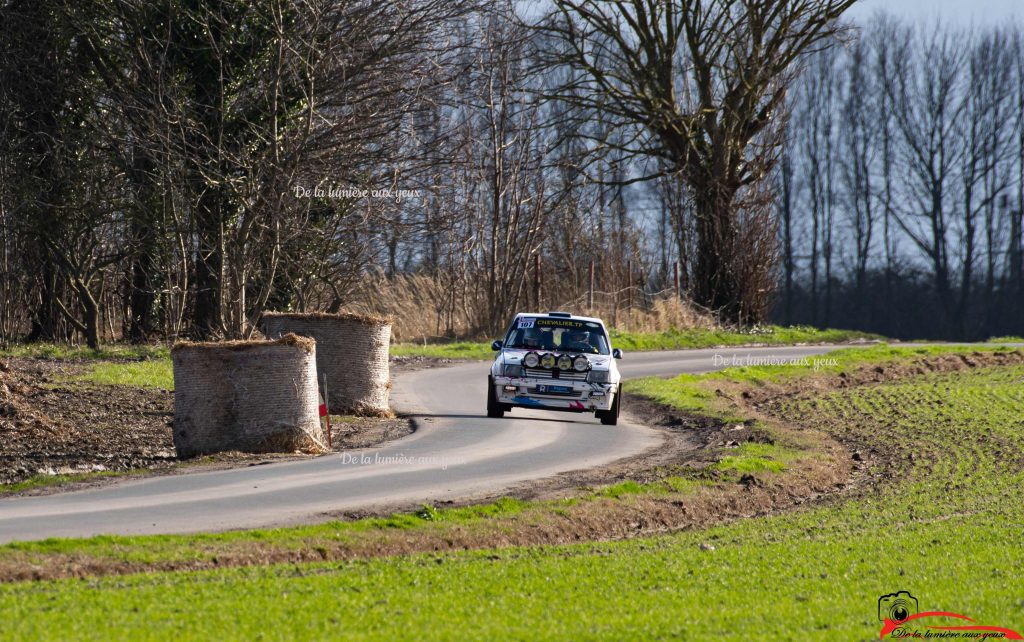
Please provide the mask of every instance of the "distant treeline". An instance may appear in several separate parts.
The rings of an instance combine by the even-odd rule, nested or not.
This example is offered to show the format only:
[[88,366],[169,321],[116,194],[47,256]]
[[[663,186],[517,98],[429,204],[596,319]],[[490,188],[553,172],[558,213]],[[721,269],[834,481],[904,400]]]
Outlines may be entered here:
[[777,3],[552,1],[547,11],[518,17],[512,0],[354,0],[343,2],[208,0],[8,0],[0,8],[0,342],[137,340],[251,336],[264,310],[373,310],[410,312],[428,292],[432,335],[493,334],[515,310],[563,305],[609,314],[643,308],[655,328],[658,303],[677,291],[726,325],[775,320],[872,329],[889,334],[963,338],[1022,332],[1021,210],[1024,203],[1024,45],[1015,26],[979,32],[877,21],[858,31],[834,20],[853,0]]
[[774,181],[781,240],[781,287],[774,314],[779,321],[860,328],[896,336],[965,339],[1024,333],[1024,271],[1022,267],[1022,217],[1024,193],[1024,32],[1015,24],[984,29],[944,26],[930,21],[913,26],[881,16],[859,30],[849,42],[813,58],[791,92],[791,123]]

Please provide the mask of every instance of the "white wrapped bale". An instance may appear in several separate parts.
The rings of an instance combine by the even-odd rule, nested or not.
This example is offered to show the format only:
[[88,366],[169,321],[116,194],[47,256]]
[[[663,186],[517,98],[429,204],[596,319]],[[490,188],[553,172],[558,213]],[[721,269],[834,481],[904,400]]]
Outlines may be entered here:
[[274,338],[290,333],[315,339],[317,367],[321,383],[326,379],[326,391],[331,412],[373,416],[391,416],[389,405],[390,378],[389,369],[389,353],[391,320],[383,318],[351,314],[303,313],[268,313],[263,316],[264,331],[267,337]]
[[290,335],[275,341],[249,341],[210,343],[178,343],[172,350],[175,390],[173,438],[179,458],[226,451],[261,452],[324,452],[323,433],[320,425],[315,342],[307,338]]

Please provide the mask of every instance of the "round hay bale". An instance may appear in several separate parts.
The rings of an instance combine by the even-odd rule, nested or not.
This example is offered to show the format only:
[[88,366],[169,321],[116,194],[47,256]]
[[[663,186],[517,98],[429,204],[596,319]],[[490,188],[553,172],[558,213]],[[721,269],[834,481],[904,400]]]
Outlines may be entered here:
[[204,343],[178,343],[171,349],[175,384],[173,438],[178,455],[183,458],[225,451],[262,452],[324,452],[316,372],[316,346],[313,340],[292,335],[273,341],[247,341]]
[[392,416],[388,403],[390,384],[389,365],[391,319],[350,314],[301,313],[266,313],[263,317],[264,333],[271,339],[290,333],[315,338],[317,367],[321,385],[326,377],[327,402],[332,412],[374,416]]

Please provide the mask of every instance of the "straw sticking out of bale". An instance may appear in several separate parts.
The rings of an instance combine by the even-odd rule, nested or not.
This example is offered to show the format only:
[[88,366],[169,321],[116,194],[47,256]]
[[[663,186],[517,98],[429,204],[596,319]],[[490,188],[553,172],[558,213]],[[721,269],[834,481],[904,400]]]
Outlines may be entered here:
[[263,316],[264,331],[267,336],[273,338],[292,333],[315,339],[317,367],[321,382],[326,378],[326,390],[330,407],[333,412],[375,416],[391,416],[388,401],[390,386],[388,351],[390,341],[391,319],[350,314],[307,313],[268,313]]
[[323,435],[319,417],[315,341],[290,334],[276,341],[244,341],[216,343],[178,343],[172,350],[175,386],[174,442],[180,458],[231,450],[250,452],[324,452]]

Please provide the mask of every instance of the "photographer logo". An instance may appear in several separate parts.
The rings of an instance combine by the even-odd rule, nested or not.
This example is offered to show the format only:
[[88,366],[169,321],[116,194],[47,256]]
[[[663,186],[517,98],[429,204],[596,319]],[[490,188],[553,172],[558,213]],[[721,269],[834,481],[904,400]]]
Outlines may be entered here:
[[[878,618],[883,624],[878,639],[973,639],[982,640],[993,639],[1024,640],[1020,633],[1008,628],[978,624],[971,618],[959,613],[944,611],[920,611],[917,598],[907,591],[900,591],[883,595],[878,598],[877,607]],[[933,622],[945,622],[949,618],[970,624],[948,625],[943,623],[925,624],[926,620]],[[943,618],[938,620],[927,618]]]

